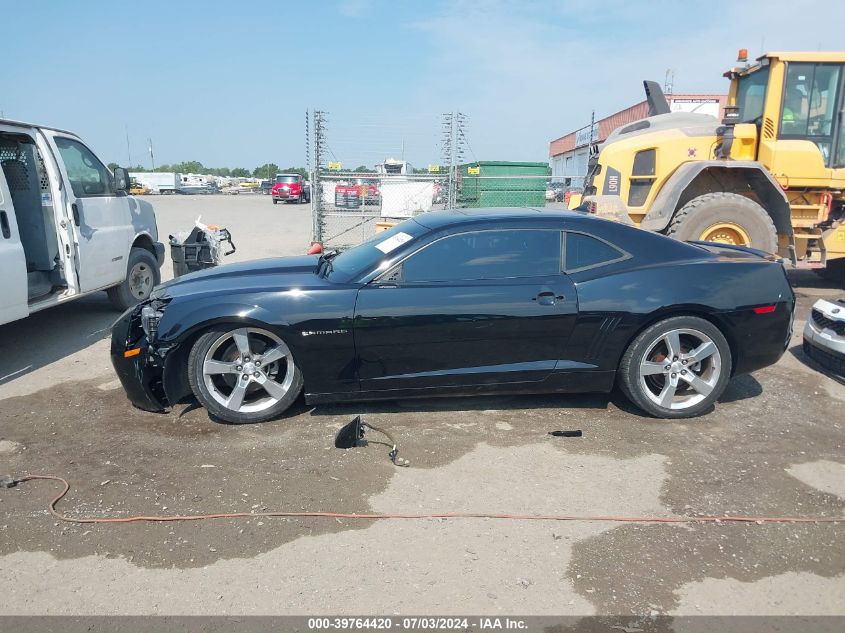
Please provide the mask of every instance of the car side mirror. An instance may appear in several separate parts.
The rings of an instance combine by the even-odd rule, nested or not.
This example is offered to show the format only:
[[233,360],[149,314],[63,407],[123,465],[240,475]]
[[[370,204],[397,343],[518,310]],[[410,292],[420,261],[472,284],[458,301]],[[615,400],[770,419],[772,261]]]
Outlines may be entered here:
[[130,180],[128,172],[125,168],[117,167],[114,169],[115,191],[128,191],[130,184]]

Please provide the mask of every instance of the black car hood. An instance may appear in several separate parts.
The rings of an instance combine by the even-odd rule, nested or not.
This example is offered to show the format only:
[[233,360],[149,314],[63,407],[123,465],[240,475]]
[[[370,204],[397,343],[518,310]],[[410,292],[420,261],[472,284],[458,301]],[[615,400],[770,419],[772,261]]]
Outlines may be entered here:
[[280,290],[293,288],[322,287],[327,282],[316,274],[319,256],[308,255],[263,259],[224,265],[188,274],[160,285],[153,291],[152,299],[167,299],[185,295],[213,293],[229,294],[235,291],[273,287]]

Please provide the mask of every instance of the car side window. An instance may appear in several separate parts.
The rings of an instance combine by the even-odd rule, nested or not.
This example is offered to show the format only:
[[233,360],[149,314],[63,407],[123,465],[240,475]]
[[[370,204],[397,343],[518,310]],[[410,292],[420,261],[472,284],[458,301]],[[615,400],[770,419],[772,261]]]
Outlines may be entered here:
[[565,269],[568,273],[620,260],[626,258],[627,254],[606,242],[597,238],[583,233],[567,232],[564,245]]
[[75,197],[84,197],[109,196],[115,194],[113,178],[110,172],[86,146],[72,139],[61,137],[55,137],[55,142],[65,166],[66,170]]
[[468,232],[443,238],[431,244],[412,255],[402,264],[401,278],[405,283],[424,282],[442,282],[462,280],[482,280],[549,275],[560,273],[560,248],[561,232],[554,230],[514,230],[503,230]]

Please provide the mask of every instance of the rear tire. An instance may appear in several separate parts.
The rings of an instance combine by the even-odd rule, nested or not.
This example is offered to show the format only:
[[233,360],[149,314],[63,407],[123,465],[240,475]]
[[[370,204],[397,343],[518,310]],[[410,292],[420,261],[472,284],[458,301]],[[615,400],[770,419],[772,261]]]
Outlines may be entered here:
[[303,389],[303,376],[288,347],[280,337],[268,329],[239,325],[224,325],[213,328],[201,336],[192,347],[188,359],[188,379],[192,391],[202,405],[214,416],[226,422],[237,424],[262,422],[278,416],[290,407]]
[[160,270],[155,257],[145,248],[133,247],[130,251],[129,260],[127,266],[127,276],[121,284],[108,289],[107,294],[113,305],[122,311],[147,299],[155,286],[160,283]]
[[648,414],[658,418],[673,419],[696,417],[707,411],[722,394],[730,378],[732,363],[730,347],[721,331],[709,321],[693,316],[680,316],[665,319],[648,327],[629,345],[619,365],[618,380],[622,391],[631,402]]
[[676,213],[666,232],[669,236],[682,241],[701,240],[748,246],[771,253],[776,253],[778,249],[777,232],[771,218],[763,207],[749,198],[735,193],[723,192],[703,194],[691,200]]

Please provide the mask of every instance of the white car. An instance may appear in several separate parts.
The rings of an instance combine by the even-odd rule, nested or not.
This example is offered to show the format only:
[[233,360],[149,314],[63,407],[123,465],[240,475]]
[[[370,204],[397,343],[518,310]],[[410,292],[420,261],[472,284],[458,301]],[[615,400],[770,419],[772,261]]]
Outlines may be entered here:
[[146,299],[160,280],[160,268],[164,260],[164,245],[159,242],[155,215],[150,202],[127,195],[130,180],[126,169],[116,168],[113,174],[79,137],[67,131],[0,119],[0,288],[0,325],[25,317],[31,313],[105,289],[113,303],[122,310]]
[[845,298],[834,301],[819,299],[814,305],[806,322],[803,334],[803,351],[810,358],[839,377],[845,378]]

